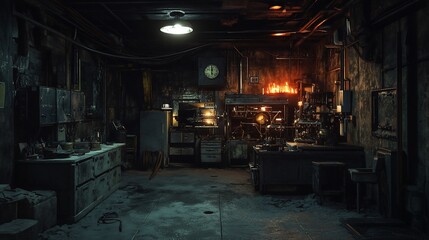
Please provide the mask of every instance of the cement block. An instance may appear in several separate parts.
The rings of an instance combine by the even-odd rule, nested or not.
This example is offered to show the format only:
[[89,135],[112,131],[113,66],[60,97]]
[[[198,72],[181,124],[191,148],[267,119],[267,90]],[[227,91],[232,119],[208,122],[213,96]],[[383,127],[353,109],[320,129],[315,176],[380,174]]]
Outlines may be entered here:
[[19,203],[25,200],[25,196],[24,198],[20,193],[10,189],[9,187],[4,187],[7,189],[3,191],[0,191],[0,200],[4,200],[0,202],[0,224],[12,221],[13,220],[18,218],[18,207]]
[[26,201],[22,201],[18,206],[18,217],[26,219],[36,219],[39,223],[37,230],[39,232],[45,231],[47,229],[57,224],[57,199],[55,191],[37,191],[32,191],[33,195],[27,195]]
[[22,197],[16,197],[14,198],[10,197],[6,194],[4,194],[6,200],[9,200],[4,202],[0,202],[0,224],[2,224],[13,220],[18,218],[18,204],[24,200]]
[[17,202],[6,202],[4,203],[0,203],[0,224],[8,222],[13,220],[17,218]]
[[5,223],[1,224],[0,227],[0,240],[36,240],[38,236],[37,228],[38,222],[37,220],[29,219],[15,219],[15,220]]

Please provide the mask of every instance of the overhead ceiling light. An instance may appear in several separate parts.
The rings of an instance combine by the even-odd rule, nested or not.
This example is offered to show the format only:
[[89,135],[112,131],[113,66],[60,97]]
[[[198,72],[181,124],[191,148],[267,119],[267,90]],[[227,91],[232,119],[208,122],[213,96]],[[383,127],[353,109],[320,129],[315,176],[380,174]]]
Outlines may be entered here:
[[293,34],[297,33],[295,32],[280,32],[276,33],[272,33],[271,36],[275,37],[290,36]]
[[279,37],[282,36],[286,36],[289,34],[284,32],[280,32],[278,33],[272,33],[271,36]]
[[282,8],[282,6],[278,5],[273,5],[268,8],[271,10],[278,10]]
[[175,19],[173,23],[172,21],[171,23],[160,28],[160,32],[161,31],[168,34],[179,35],[187,34],[192,32],[193,30],[192,26],[187,22],[185,21],[180,20],[180,18],[184,16],[185,14],[183,11],[179,10],[175,10],[169,13],[169,15]]

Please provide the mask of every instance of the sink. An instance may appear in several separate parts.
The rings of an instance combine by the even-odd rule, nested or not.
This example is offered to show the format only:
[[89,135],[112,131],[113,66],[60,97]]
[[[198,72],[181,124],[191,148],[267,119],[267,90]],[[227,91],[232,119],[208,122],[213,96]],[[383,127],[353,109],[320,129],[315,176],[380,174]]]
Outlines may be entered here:
[[355,182],[375,183],[377,183],[377,176],[376,172],[374,172],[372,168],[352,168],[348,170],[351,176],[351,180]]

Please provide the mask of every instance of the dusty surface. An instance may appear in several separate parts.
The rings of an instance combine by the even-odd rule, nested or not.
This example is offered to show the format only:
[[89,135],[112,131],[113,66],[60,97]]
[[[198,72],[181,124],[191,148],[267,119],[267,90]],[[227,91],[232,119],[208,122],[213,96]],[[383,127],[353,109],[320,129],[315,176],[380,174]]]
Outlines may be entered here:
[[[341,225],[339,219],[353,217],[363,217],[353,211],[345,210],[343,205],[339,203],[327,203],[322,206],[318,205],[312,194],[300,195],[283,194],[267,195],[261,195],[251,186],[249,173],[243,169],[208,169],[186,168],[170,168],[162,170],[153,180],[148,180],[149,172],[126,171],[122,179],[121,187],[86,216],[77,223],[68,225],[55,226],[40,235],[40,239],[48,240],[61,239],[167,239],[316,239],[331,239],[351,240],[355,238]],[[117,213],[117,218],[106,223],[97,223],[100,217],[109,212]],[[118,230],[121,222],[121,231]]]

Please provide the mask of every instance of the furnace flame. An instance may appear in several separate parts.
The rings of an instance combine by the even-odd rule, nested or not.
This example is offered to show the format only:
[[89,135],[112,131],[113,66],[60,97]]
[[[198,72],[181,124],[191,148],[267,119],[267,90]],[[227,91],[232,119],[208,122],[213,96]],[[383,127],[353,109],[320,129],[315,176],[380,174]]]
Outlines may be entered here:
[[284,85],[280,85],[275,83],[269,83],[267,88],[265,88],[265,90],[264,94],[271,94],[282,93],[297,94],[297,89],[290,86],[289,86],[288,82],[285,82]]

